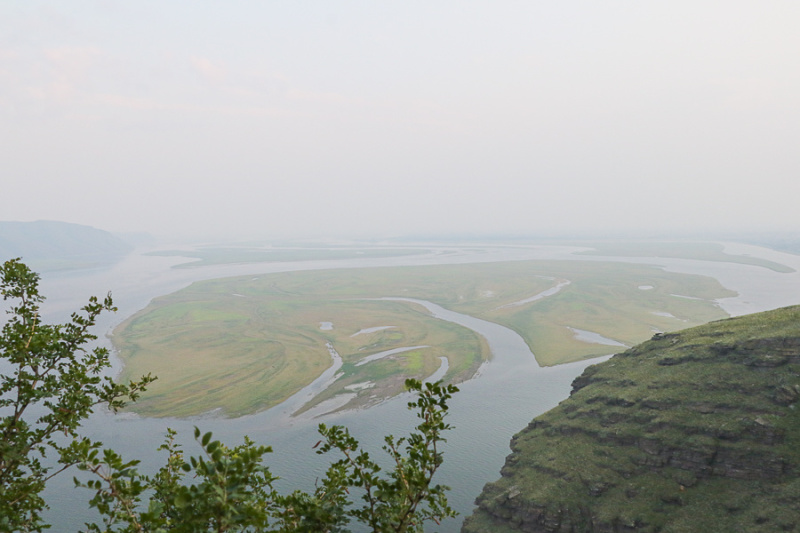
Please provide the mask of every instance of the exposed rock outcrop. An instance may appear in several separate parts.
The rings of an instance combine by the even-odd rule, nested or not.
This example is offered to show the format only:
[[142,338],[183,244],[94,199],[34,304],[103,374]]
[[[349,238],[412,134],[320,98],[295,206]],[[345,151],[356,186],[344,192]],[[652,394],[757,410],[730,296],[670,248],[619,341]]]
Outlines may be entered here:
[[478,509],[465,522],[463,532],[673,532],[684,531],[721,532],[800,531],[800,306],[710,323],[677,333],[662,334],[587,370],[574,381],[571,397],[537,419],[512,439],[510,454],[497,482],[487,484],[477,501]]

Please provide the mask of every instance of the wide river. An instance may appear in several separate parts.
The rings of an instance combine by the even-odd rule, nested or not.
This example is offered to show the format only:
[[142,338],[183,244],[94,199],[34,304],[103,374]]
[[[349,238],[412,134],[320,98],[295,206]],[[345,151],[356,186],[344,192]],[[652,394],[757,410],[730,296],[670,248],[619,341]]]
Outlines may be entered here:
[[[760,267],[708,261],[650,258],[614,258],[572,255],[578,249],[560,246],[503,247],[497,246],[472,246],[462,249],[446,248],[447,253],[356,260],[314,261],[213,266],[188,269],[170,268],[181,260],[134,253],[112,267],[94,270],[44,274],[41,289],[48,299],[44,308],[45,321],[63,321],[91,295],[103,295],[111,289],[120,312],[103,317],[96,331],[101,335],[144,306],[153,298],[179,289],[195,281],[230,276],[301,270],[554,259],[590,261],[609,260],[657,265],[671,271],[712,276],[740,295],[718,302],[729,314],[738,315],[800,303],[800,272],[782,274]],[[536,416],[553,407],[568,396],[571,382],[591,361],[540,369],[524,341],[514,332],[499,325],[449,311],[428,302],[422,302],[436,317],[469,327],[487,339],[494,359],[483,367],[479,377],[461,385],[461,391],[450,402],[449,422],[455,427],[448,436],[440,482],[451,486],[450,503],[461,515],[429,531],[455,532],[472,509],[474,500],[485,483],[496,479],[508,451],[510,438]],[[85,433],[130,457],[142,459],[144,471],[162,465],[165,458],[156,451],[168,427],[178,430],[188,454],[198,453],[191,440],[194,425],[214,432],[215,437],[231,445],[241,442],[244,434],[275,449],[268,459],[273,473],[284,478],[277,486],[282,490],[311,489],[333,457],[319,457],[311,449],[319,439],[315,431],[318,423],[346,425],[375,458],[383,453],[380,448],[384,434],[404,435],[417,423],[414,415],[406,409],[407,398],[400,397],[366,410],[328,415],[321,419],[291,418],[283,405],[258,414],[234,419],[144,419],[129,415],[114,416],[105,412],[96,413],[85,425]],[[92,514],[85,510],[90,493],[73,488],[70,473],[54,479],[45,494],[52,507],[46,518],[54,525],[53,531],[79,531]],[[786,264],[800,271],[800,257],[753,246],[726,244],[727,253],[747,254]],[[106,337],[97,342],[111,345]]]

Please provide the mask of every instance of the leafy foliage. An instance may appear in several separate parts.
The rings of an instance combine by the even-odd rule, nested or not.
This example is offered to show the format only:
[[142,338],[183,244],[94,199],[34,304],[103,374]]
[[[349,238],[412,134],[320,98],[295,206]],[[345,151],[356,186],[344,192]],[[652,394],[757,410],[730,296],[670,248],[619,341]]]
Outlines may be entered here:
[[[167,463],[152,477],[141,475],[136,468],[138,461],[126,461],[112,450],[106,450],[100,455],[97,450],[86,449],[80,468],[94,473],[98,477],[85,483],[75,480],[76,485],[95,490],[95,495],[89,502],[103,517],[102,525],[88,524],[88,531],[174,531],[179,532],[265,530],[271,510],[267,504],[276,497],[271,485],[275,479],[261,462],[263,455],[271,451],[269,447],[257,445],[247,438],[242,445],[230,449],[212,438],[211,432],[200,436],[200,429],[195,429],[195,435],[203,451],[202,456],[185,459],[182,450],[175,442],[175,432],[170,429],[166,442],[159,448],[169,452]],[[184,474],[193,472],[194,483],[184,483]]]
[[[77,462],[77,449],[96,450],[101,446],[79,436],[77,430],[82,420],[89,416],[95,406],[102,404],[116,411],[129,400],[134,400],[152,379],[148,376],[135,383],[122,385],[100,375],[109,365],[108,352],[104,347],[86,351],[84,345],[97,338],[88,332],[101,312],[115,310],[110,295],[101,302],[93,297],[80,313],[73,313],[69,323],[57,325],[41,324],[38,305],[45,299],[38,292],[39,276],[17,259],[5,262],[0,269],[0,291],[4,301],[12,301],[0,338],[0,481],[0,531],[39,531],[44,527],[39,513],[47,507],[40,495],[47,480]],[[48,460],[49,451],[58,455],[58,464]]]
[[[142,475],[136,468],[138,461],[127,462],[112,450],[99,451],[86,446],[80,468],[93,472],[98,477],[85,483],[75,480],[76,485],[94,490],[95,494],[89,503],[103,515],[103,523],[87,525],[90,532],[115,531],[133,532],[146,531],[202,532],[211,531],[294,532],[299,533],[344,532],[351,521],[361,522],[377,533],[422,532],[424,522],[455,516],[444,495],[448,487],[431,483],[443,460],[439,447],[444,440],[441,433],[450,427],[444,422],[448,400],[457,389],[453,386],[407,380],[408,388],[418,393],[417,399],[409,403],[422,421],[408,438],[385,437],[384,449],[390,456],[393,468],[386,474],[344,427],[320,425],[319,455],[338,450],[343,457],[331,465],[313,493],[299,491],[280,496],[271,485],[277,479],[261,461],[271,448],[257,445],[246,437],[244,444],[231,449],[195,428],[195,436],[203,455],[186,459],[181,448],[175,442],[175,432],[171,430],[162,449],[169,452],[167,463],[153,476]],[[353,505],[350,496],[361,492],[361,507]]]
[[[286,509],[282,516],[288,531],[310,532],[315,531],[341,531],[335,527],[325,530],[324,525],[344,526],[350,517],[369,526],[373,532],[421,532],[425,521],[439,522],[443,518],[455,516],[455,512],[449,507],[445,494],[448,487],[432,483],[434,475],[442,463],[442,455],[439,446],[445,440],[441,433],[451,427],[443,421],[447,411],[447,400],[458,390],[455,386],[406,380],[407,388],[418,393],[417,399],[409,403],[409,409],[416,409],[420,423],[409,437],[397,439],[387,435],[383,448],[391,458],[393,469],[383,477],[381,467],[364,451],[360,449],[358,441],[344,427],[320,425],[319,431],[323,439],[318,453],[323,454],[333,450],[339,451],[344,457],[331,465],[324,480],[313,496],[298,492],[282,500]],[[361,489],[363,506],[351,509],[347,500],[351,488]]]

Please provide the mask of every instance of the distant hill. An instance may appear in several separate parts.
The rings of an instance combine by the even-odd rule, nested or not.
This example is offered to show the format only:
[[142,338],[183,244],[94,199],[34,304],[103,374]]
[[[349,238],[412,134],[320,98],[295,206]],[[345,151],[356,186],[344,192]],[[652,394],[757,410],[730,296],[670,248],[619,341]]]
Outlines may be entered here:
[[533,421],[511,441],[512,450],[497,482],[487,484],[476,503],[480,506],[464,523],[463,532],[738,532],[799,531],[800,527],[800,306],[714,322],[676,333],[662,334],[585,371],[574,383],[571,397]]
[[42,271],[89,267],[112,263],[132,250],[131,245],[108,232],[88,226],[54,221],[37,221],[35,222],[0,222],[0,260],[4,261],[10,258],[19,257],[35,270]]

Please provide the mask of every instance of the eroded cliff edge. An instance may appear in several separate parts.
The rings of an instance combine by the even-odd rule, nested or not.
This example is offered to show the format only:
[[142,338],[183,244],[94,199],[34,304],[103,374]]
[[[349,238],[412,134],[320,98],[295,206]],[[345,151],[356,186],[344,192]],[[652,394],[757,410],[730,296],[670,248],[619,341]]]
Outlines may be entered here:
[[583,532],[652,531],[667,532],[800,531],[800,305],[716,322],[675,333],[656,335],[653,339],[586,370],[573,384],[571,396],[557,407],[536,419],[512,439],[511,450],[497,482],[487,484],[476,502],[479,508],[465,522],[463,532]]

